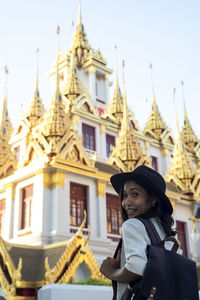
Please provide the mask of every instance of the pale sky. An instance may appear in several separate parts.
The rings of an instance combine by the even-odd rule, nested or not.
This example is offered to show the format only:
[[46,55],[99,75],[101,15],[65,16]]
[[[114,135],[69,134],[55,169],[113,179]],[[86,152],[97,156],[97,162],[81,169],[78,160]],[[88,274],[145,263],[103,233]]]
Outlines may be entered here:
[[[153,66],[153,79],[157,105],[165,122],[173,130],[173,136],[176,136],[174,108],[172,97],[172,86],[176,87],[176,104],[180,128],[183,124],[183,101],[181,85],[181,80],[184,80],[184,92],[187,111],[190,122],[196,134],[200,139],[200,128],[199,124],[200,112],[200,0],[81,0],[82,20],[89,43],[94,50],[100,48],[102,54],[108,63],[108,68],[115,69],[116,62],[113,44],[117,44],[118,75],[121,87],[121,79],[120,60],[125,59],[125,79],[128,105],[132,110],[141,129],[143,129],[151,110],[152,100],[152,84],[149,67],[150,62]],[[7,65],[9,70],[8,79],[8,103],[9,115],[14,126],[21,115],[29,105],[34,90],[36,62],[35,49],[38,45],[40,49],[39,56],[39,85],[40,95],[46,108],[52,97],[48,74],[52,67],[56,57],[56,39],[55,28],[57,24],[60,26],[59,47],[62,52],[68,49],[72,40],[73,29],[71,25],[72,19],[77,25],[78,0],[0,0],[0,101],[2,105],[3,95],[4,75],[3,66]],[[109,78],[112,82],[113,75]],[[111,89],[110,98],[113,94]]]

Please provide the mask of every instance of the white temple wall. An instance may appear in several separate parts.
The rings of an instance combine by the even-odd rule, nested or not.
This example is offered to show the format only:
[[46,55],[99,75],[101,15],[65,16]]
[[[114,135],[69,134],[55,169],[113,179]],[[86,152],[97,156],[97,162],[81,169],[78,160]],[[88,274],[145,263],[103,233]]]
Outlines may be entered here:
[[197,252],[196,245],[191,239],[191,237],[190,235],[192,231],[192,222],[188,220],[192,215],[191,207],[182,203],[177,203],[176,201],[175,205],[175,209],[174,212],[173,217],[175,221],[175,227],[176,225],[176,221],[180,221],[185,222],[185,225],[186,241],[188,253],[188,257],[192,258],[193,256],[197,256]]
[[[101,75],[96,74],[96,99],[97,99],[106,103],[106,97],[105,82],[104,77]],[[98,105],[98,104],[102,106],[100,102],[96,101],[96,103],[94,104]]]
[[[22,234],[29,230],[33,230],[31,228],[23,230],[20,230],[20,224],[22,215],[21,214],[22,210],[21,209],[22,202],[21,204],[22,196],[22,189],[28,186],[33,184],[33,194],[32,207],[33,209],[34,204],[33,203],[37,194],[36,189],[37,191],[36,185],[37,187],[37,176],[33,176],[35,177],[31,177],[23,181],[16,184],[15,191],[14,199],[13,212],[13,228],[12,233],[13,231],[12,238],[15,239],[19,239],[17,240],[21,243],[23,239],[23,237],[18,238],[20,237],[17,235]],[[32,209],[32,214],[31,218],[33,221],[34,215],[34,210]]]
[[6,199],[6,202],[5,211],[3,215],[2,226],[2,237],[6,239],[7,239],[11,238],[12,234],[12,230],[13,210],[13,205],[12,192],[11,188],[7,188],[5,193],[3,193],[0,195],[0,199]]
[[83,86],[87,93],[89,93],[89,79],[88,72],[86,70],[80,69],[82,70],[77,70],[78,75],[79,75],[82,86]]
[[[73,182],[78,184],[85,185],[88,187],[88,213],[88,223],[90,227],[90,239],[92,239],[96,238],[98,230],[97,227],[98,225],[96,221],[97,219],[97,214],[96,187],[96,182],[92,179],[76,174],[71,173],[67,173],[68,175],[66,179],[67,182],[67,186],[70,186],[70,182]],[[70,202],[70,194],[68,194],[68,198]],[[70,215],[70,208],[68,214]]]
[[[78,133],[81,137],[82,135],[82,124],[86,124],[95,128],[95,139],[96,151],[95,151],[98,157],[101,158],[102,158],[101,153],[100,143],[101,139],[100,126],[94,122],[92,122],[92,121],[85,118],[82,118],[80,121]],[[86,150],[86,151],[92,152],[91,150],[87,149]]]

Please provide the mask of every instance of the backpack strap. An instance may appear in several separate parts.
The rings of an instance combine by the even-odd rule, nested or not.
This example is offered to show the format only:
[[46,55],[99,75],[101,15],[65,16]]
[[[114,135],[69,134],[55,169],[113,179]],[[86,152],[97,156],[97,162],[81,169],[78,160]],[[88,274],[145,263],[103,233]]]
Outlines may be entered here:
[[161,240],[157,231],[154,225],[149,219],[145,218],[135,217],[142,222],[145,227],[146,230],[150,239],[152,245],[155,246],[159,246],[159,245],[161,242]]

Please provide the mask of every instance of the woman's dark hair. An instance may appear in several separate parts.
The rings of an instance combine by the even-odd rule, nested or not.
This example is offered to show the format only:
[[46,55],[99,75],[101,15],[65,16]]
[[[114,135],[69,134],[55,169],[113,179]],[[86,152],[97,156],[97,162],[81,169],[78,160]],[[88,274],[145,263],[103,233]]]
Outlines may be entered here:
[[[174,221],[171,215],[170,215],[163,209],[162,204],[159,198],[154,191],[146,188],[140,183],[135,180],[134,181],[146,191],[150,197],[154,197],[156,200],[155,205],[150,208],[150,210],[145,213],[138,216],[138,217],[147,218],[153,218],[158,217],[161,221],[161,223],[166,234],[166,237],[173,236],[175,236],[177,232],[171,227],[174,225]],[[124,184],[126,183],[123,183],[121,187],[120,193],[121,209],[121,213],[123,222],[127,220],[128,218],[127,212],[126,211],[122,205],[123,196],[124,188]]]

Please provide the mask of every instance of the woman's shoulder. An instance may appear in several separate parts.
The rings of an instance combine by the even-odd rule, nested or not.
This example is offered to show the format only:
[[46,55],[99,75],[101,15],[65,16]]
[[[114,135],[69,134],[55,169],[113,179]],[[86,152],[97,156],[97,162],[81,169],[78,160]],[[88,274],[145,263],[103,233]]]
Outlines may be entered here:
[[122,225],[122,231],[133,230],[135,229],[137,232],[138,230],[144,232],[142,233],[146,233],[146,230],[144,225],[141,221],[136,218],[129,218],[131,219],[127,219]]
[[[123,223],[122,228],[122,236],[123,234],[125,235],[130,232],[131,232],[132,235],[137,234],[142,234],[148,242],[148,244],[150,240],[149,239],[148,234],[144,225],[139,219],[135,218],[130,218]],[[150,218],[151,221],[154,225],[161,239],[163,239],[165,238],[165,234],[159,218]]]
[[127,240],[129,238],[132,240],[137,240],[137,239],[145,241],[146,244],[150,244],[150,240],[149,238],[146,230],[145,227],[141,221],[135,218],[130,218],[123,223],[122,228],[122,238],[123,240]]

